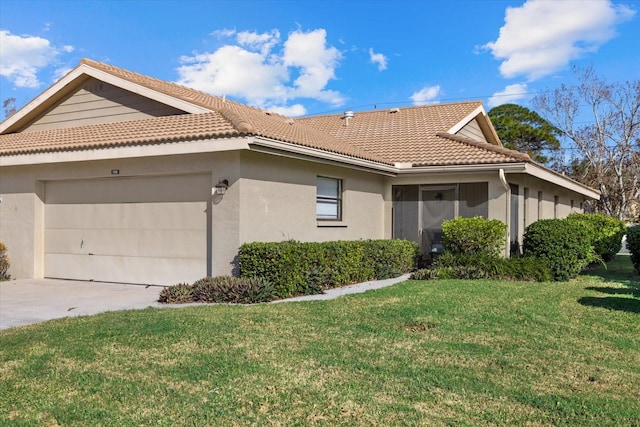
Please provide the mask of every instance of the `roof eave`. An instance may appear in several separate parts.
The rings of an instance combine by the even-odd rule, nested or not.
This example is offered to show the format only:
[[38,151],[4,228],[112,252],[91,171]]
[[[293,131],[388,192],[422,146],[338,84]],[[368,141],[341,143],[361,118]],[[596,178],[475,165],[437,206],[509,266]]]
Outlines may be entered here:
[[51,106],[48,101],[55,98],[59,94],[64,94],[76,85],[73,84],[87,77],[92,77],[121,88],[189,113],[201,113],[213,111],[195,104],[163,93],[95,68],[88,64],[82,63],[64,76],[10,117],[0,123],[0,134],[15,132],[23,127],[31,120]]
[[275,140],[259,136],[255,136],[249,144],[250,150],[282,155],[287,157],[305,159],[313,159],[325,162],[373,172],[389,176],[396,176],[398,170],[395,166],[375,161],[338,153],[328,151]]

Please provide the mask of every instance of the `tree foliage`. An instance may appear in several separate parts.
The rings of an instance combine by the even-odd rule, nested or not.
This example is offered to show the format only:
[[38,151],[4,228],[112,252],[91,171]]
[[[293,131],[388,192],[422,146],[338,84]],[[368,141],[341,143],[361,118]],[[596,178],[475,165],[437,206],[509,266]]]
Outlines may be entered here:
[[10,97],[3,101],[3,107],[4,111],[5,119],[8,118],[17,112],[16,106],[15,104],[16,100],[14,97]]
[[597,208],[604,213],[620,219],[633,217],[632,206],[639,203],[640,195],[640,80],[615,83],[608,83],[600,77],[590,67],[585,69],[574,69],[579,80],[577,85],[562,85],[554,90],[536,96],[533,100],[533,104],[573,145],[579,157],[572,160],[567,170],[575,178],[598,189],[603,194]]
[[551,160],[548,155],[559,150],[560,144],[558,137],[561,132],[537,113],[526,108],[515,104],[504,104],[490,110],[488,114],[503,144],[508,148],[529,154],[532,159],[540,163],[547,163]]

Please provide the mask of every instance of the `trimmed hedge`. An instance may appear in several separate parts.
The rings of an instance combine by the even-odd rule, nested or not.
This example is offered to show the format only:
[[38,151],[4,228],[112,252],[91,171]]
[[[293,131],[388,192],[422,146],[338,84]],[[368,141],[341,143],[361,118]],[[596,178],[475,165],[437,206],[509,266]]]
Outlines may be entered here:
[[502,258],[484,254],[456,254],[446,253],[436,259],[432,265],[428,268],[420,270],[412,274],[411,278],[415,280],[454,279],[489,279],[545,282],[551,280],[551,274],[544,261],[533,257],[525,258]]
[[10,275],[8,274],[8,270],[10,266],[9,260],[7,254],[7,249],[4,243],[0,242],[0,280],[10,280]]
[[416,262],[419,249],[417,244],[404,240],[362,240],[358,241],[304,242],[290,241],[265,243],[261,242],[243,244],[240,248],[238,259],[240,277],[261,277],[274,284],[277,297],[284,298],[297,295],[304,295],[320,293],[325,289],[371,280],[395,277],[412,270]]
[[620,250],[622,246],[622,239],[626,231],[626,226],[623,221],[601,214],[573,213],[568,216],[567,220],[580,224],[584,229],[588,236],[596,254],[604,261],[611,261]]
[[640,225],[635,225],[627,229],[627,248],[631,254],[631,260],[636,271],[640,274]]
[[506,237],[506,224],[498,220],[489,220],[479,216],[468,218],[459,217],[454,219],[443,221],[442,225],[443,243],[445,251],[456,254],[483,254],[497,256],[503,251]]
[[544,261],[551,273],[552,279],[556,281],[565,281],[577,276],[583,268],[596,259],[589,237],[583,226],[576,222],[563,219],[544,219],[529,225],[526,230],[523,241],[523,252],[525,257],[537,257]]

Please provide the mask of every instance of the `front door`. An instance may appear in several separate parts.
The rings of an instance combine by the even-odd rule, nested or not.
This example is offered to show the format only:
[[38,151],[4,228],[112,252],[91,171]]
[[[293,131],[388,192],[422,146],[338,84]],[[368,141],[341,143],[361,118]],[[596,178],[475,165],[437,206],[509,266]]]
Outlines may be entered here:
[[442,253],[442,222],[456,217],[456,186],[423,186],[420,191],[421,199],[421,224],[420,228],[421,242],[421,253],[430,258],[435,254]]

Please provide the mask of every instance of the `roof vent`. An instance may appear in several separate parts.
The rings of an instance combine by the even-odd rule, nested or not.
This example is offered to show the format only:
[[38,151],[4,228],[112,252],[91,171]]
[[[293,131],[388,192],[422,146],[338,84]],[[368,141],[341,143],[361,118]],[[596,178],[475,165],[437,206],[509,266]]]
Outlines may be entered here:
[[400,109],[398,108],[393,108],[389,110],[389,114],[390,113],[392,114],[400,112]]
[[350,111],[345,111],[343,117],[342,115],[342,120],[343,118],[345,122],[345,126],[349,126],[349,120],[353,118],[354,116],[354,112],[349,110]]

